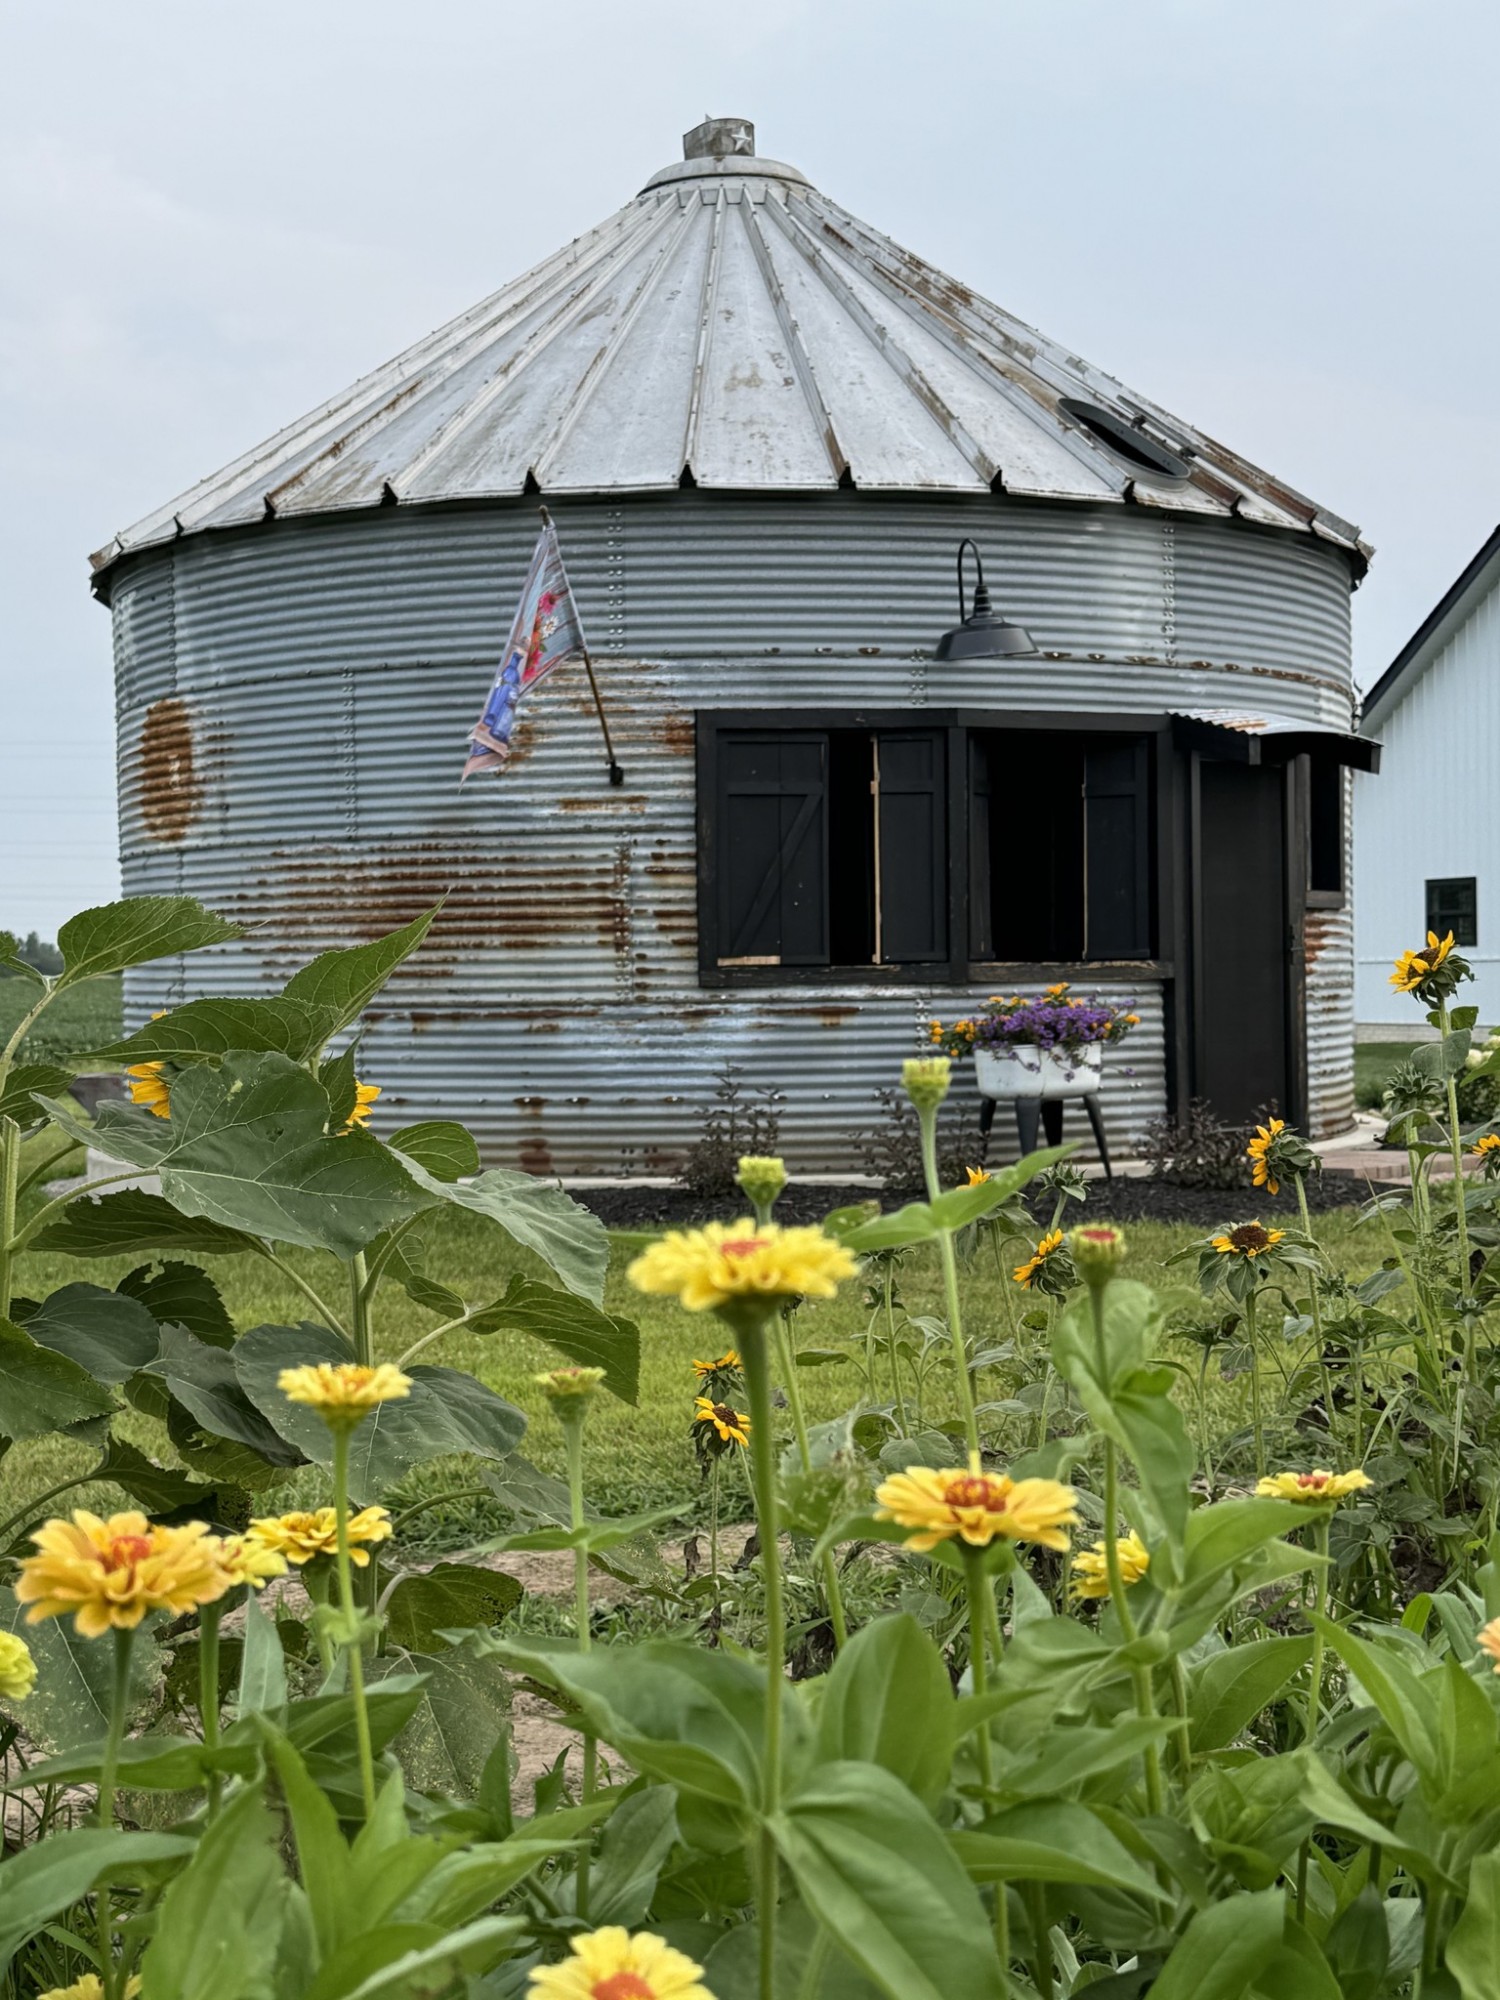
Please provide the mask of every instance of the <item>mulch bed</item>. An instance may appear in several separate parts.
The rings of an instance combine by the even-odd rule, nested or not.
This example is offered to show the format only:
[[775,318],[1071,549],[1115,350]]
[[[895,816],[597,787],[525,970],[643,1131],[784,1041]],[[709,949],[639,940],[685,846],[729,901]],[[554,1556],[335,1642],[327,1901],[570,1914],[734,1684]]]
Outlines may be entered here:
[[[1070,1207],[1069,1221],[1083,1218],[1176,1223],[1207,1229],[1233,1219],[1297,1216],[1296,1201],[1290,1190],[1271,1198],[1248,1187],[1226,1190],[1186,1188],[1159,1180],[1117,1178],[1114,1182],[1092,1181],[1086,1208]],[[574,1199],[593,1211],[611,1229],[637,1230],[690,1226],[710,1220],[730,1220],[748,1210],[742,1199],[706,1197],[676,1186],[630,1186],[572,1189]],[[862,1184],[835,1186],[792,1183],[777,1203],[776,1217],[784,1226],[817,1223],[833,1208],[874,1200],[889,1210],[917,1197],[910,1193],[891,1193]],[[1309,1206],[1315,1210],[1351,1206],[1367,1198],[1365,1185],[1344,1176],[1315,1175],[1308,1187]]]

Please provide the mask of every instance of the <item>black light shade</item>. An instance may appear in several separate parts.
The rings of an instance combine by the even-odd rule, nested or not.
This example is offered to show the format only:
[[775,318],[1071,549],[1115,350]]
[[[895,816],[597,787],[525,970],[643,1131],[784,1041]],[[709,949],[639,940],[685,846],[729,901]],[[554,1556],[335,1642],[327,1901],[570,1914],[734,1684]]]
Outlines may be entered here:
[[[994,613],[983,575],[982,563],[977,546],[967,538],[960,542],[957,559],[960,624],[942,634],[934,651],[936,660],[951,660],[1035,656],[1038,650],[1026,629]],[[965,610],[963,563],[965,549],[973,551],[977,574],[972,609]]]

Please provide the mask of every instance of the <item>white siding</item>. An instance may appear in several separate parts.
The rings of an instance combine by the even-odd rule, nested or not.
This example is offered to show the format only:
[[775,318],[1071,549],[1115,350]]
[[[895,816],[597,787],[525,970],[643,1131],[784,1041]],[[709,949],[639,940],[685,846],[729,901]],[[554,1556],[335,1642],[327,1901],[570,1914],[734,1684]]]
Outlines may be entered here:
[[1464,995],[1478,1005],[1483,1026],[1500,1020],[1500,588],[1498,583],[1482,599],[1375,733],[1384,746],[1380,775],[1359,774],[1355,781],[1355,847],[1356,1020],[1362,1024],[1399,1024],[1422,1030],[1421,1008],[1388,985],[1391,963],[1401,950],[1418,945],[1424,933],[1426,881],[1472,875],[1477,881],[1478,946],[1466,953],[1476,972],[1476,985]]

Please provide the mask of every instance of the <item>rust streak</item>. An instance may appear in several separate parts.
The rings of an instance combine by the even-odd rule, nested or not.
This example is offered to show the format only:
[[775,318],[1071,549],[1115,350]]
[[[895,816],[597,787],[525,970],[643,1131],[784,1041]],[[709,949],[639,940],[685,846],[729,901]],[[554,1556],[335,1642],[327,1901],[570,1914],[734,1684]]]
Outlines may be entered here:
[[147,837],[161,843],[182,842],[200,813],[204,786],[196,768],[192,717],[186,703],[173,696],[155,702],[145,714],[138,755],[141,784],[141,813]]

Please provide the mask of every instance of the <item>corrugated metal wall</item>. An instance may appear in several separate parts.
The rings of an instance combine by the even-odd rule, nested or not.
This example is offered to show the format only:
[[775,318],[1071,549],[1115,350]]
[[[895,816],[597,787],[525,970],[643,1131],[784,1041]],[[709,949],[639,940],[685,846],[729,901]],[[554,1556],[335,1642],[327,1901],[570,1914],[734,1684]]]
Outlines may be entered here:
[[1424,936],[1427,880],[1473,876],[1477,884],[1478,946],[1464,953],[1475,969],[1476,985],[1464,990],[1464,1002],[1479,1005],[1485,1027],[1500,1019],[1500,815],[1495,808],[1495,746],[1500,740],[1500,588],[1497,584],[1479,603],[1381,724],[1382,770],[1377,779],[1361,775],[1355,783],[1355,822],[1359,873],[1355,907],[1358,957],[1355,1010],[1360,1023],[1395,1024],[1426,1034],[1423,1008],[1387,983],[1393,959]]
[[[855,986],[708,993],[697,987],[692,710],[704,706],[931,705],[1143,711],[1255,703],[1345,727],[1349,716],[1348,578],[1343,557],[1304,538],[1128,510],[843,494],[760,500],[685,493],[554,509],[605,687],[627,783],[611,792],[582,671],[564,668],[524,711],[512,771],[457,790],[464,745],[505,635],[537,524],[530,505],[399,511],[196,537],[126,565],[115,586],[123,874],[130,893],[185,889],[254,927],[246,941],[185,965],[147,967],[126,981],[129,1019],[199,991],[268,990],[315,950],[392,927],[446,895],[430,945],[394,982],[363,1061],[392,1117],[461,1115],[495,1158],[564,1171],[665,1168],[678,1157],[723,1060],[787,1091],[786,1144],[803,1170],[854,1167],[852,1140],[930,1013],[955,1011],[955,990]],[[964,533],[979,536],[995,602],[1030,628],[1044,656],[1002,663],[934,664],[930,647],[953,615],[952,553]],[[1134,988],[1145,1024],[1110,1060],[1105,1114],[1121,1151],[1165,1099],[1160,989]],[[1315,1102],[1332,1108],[1346,1089],[1348,1052],[1319,1034]],[[1311,968],[1309,1012],[1320,1015],[1330,971]]]

